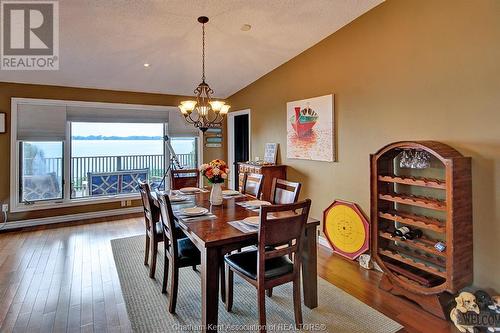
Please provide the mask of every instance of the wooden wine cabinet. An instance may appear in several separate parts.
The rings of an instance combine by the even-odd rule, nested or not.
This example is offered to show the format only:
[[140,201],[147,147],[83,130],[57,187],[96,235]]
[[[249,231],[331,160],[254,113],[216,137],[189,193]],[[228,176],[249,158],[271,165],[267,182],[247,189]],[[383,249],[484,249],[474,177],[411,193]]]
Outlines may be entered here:
[[[446,318],[442,305],[445,298],[472,283],[473,275],[472,197],[471,186],[471,158],[462,156],[459,152],[447,145],[433,141],[408,141],[389,144],[371,156],[371,210],[372,232],[372,255],[384,272],[380,287],[394,294],[409,298],[426,310],[442,318]],[[430,157],[430,168],[423,169],[399,168],[400,154],[404,151],[426,151]],[[405,226],[422,230],[424,235],[420,239],[406,240],[391,237],[395,226]],[[439,240],[447,245],[445,251],[440,252],[434,246]]]

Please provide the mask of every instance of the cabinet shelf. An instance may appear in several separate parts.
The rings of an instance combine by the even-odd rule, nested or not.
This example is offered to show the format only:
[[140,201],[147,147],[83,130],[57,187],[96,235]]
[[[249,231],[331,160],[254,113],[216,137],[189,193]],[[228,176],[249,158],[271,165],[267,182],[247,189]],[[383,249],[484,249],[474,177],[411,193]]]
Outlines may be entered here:
[[410,247],[441,257],[446,258],[446,252],[441,252],[434,248],[435,241],[429,239],[424,237],[418,239],[410,240],[401,240],[397,238],[392,237],[390,233],[382,231],[380,231],[379,236],[385,239],[393,241],[403,242]]
[[397,203],[410,205],[420,207],[442,211],[446,211],[446,205],[445,201],[433,198],[412,195],[406,194],[379,194],[379,199],[380,199]]
[[420,186],[425,187],[439,189],[446,189],[446,185],[445,181],[439,179],[419,177],[409,177],[397,176],[383,175],[379,175],[378,178],[379,181],[408,185]]
[[405,257],[396,252],[390,251],[392,250],[379,249],[379,254],[393,259],[400,262],[421,270],[435,275],[444,278],[446,278],[446,273],[437,269],[434,267],[425,265],[424,263],[415,261],[415,260],[408,258]]
[[392,211],[384,212],[379,210],[378,216],[381,218],[398,222],[420,228],[434,231],[440,233],[445,233],[446,229],[445,225],[447,224],[443,221],[429,217],[406,213],[402,212]]
[[428,254],[424,254],[420,251],[418,249],[416,250],[408,246],[402,242],[389,244],[387,247],[388,250],[409,256],[428,262],[437,266],[445,270],[446,268],[446,263],[445,258],[432,256]]

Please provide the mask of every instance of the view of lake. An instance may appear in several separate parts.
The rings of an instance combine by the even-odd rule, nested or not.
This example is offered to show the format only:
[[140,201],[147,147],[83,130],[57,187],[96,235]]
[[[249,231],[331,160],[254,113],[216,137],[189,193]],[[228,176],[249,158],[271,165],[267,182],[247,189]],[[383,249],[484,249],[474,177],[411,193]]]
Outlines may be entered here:
[[[72,140],[72,157],[98,156],[143,155],[163,154],[163,140]],[[192,140],[176,139],[178,140],[172,140],[172,145],[176,154],[188,154],[192,152],[193,148],[193,144]],[[44,146],[44,153],[46,158],[59,157],[60,155],[59,146],[48,144]]]

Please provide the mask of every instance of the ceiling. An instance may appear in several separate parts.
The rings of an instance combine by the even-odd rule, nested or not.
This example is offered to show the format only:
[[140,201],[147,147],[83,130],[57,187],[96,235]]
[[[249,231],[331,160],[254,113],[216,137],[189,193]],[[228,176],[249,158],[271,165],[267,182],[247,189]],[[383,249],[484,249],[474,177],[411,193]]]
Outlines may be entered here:
[[[207,81],[215,91],[215,95],[222,98],[229,96],[318,42],[382,2],[381,0],[173,0],[65,0],[59,2],[60,22],[60,69],[56,71],[0,71],[0,81],[44,84],[170,94],[191,95],[194,88],[201,80],[201,26],[196,20],[198,16],[205,15],[211,19],[206,27]],[[248,31],[240,30],[243,24],[250,24],[252,28]],[[151,63],[150,68],[144,68],[143,63]]]

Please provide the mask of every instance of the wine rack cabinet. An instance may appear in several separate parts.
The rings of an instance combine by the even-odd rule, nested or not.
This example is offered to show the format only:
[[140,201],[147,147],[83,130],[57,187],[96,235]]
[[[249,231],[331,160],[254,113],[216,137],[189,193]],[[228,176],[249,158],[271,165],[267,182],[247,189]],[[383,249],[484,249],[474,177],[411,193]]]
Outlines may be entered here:
[[[443,302],[448,296],[471,284],[473,276],[472,198],[471,185],[471,159],[462,155],[450,146],[436,141],[406,141],[389,144],[371,156],[371,193],[372,255],[384,272],[380,287],[394,294],[411,299],[427,311],[444,319]],[[412,153],[421,152],[429,157],[429,164],[427,168],[417,169],[400,167],[400,158],[404,151]],[[407,241],[392,236],[394,229],[401,226],[422,230],[423,237]],[[445,251],[440,251],[433,246],[438,242],[446,244]]]

